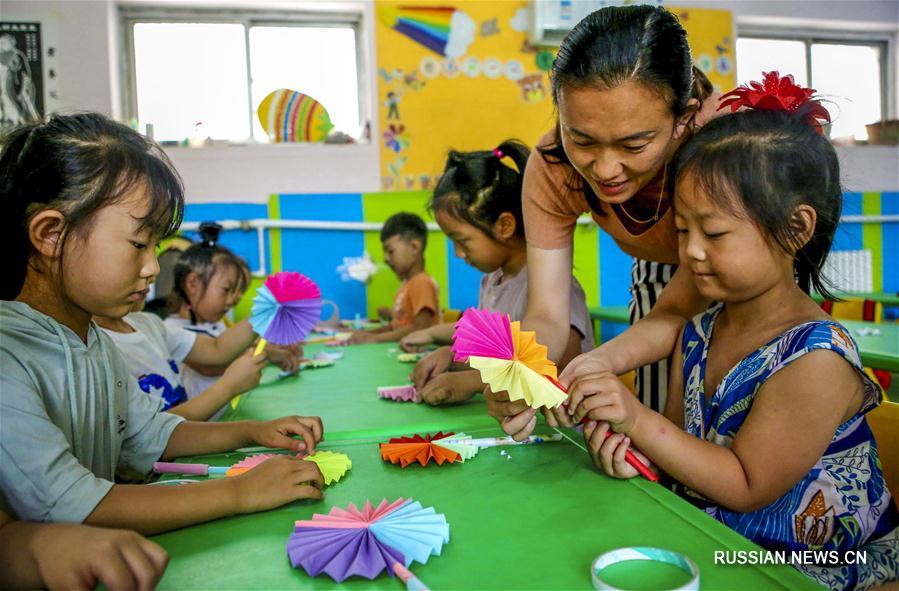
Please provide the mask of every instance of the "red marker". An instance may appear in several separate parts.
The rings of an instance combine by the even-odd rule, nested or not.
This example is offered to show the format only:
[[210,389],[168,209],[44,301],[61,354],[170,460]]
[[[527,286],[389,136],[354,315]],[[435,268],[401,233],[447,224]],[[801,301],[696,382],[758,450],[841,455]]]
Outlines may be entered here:
[[[656,474],[629,450],[625,454],[626,461],[644,477],[653,482],[658,482],[659,478]],[[565,393],[569,391],[559,382],[550,376],[544,376]],[[605,439],[609,438],[614,433],[610,430],[605,433]],[[588,422],[590,419],[585,417],[581,420],[581,424]],[[562,406],[567,406],[564,402]]]

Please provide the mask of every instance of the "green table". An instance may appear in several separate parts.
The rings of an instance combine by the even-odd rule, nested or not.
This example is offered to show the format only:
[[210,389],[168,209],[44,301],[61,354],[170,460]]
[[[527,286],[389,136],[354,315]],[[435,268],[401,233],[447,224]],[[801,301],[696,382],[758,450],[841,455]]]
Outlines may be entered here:
[[[839,321],[850,330],[853,337],[858,345],[861,359],[866,366],[895,372],[899,372],[899,324],[890,322],[876,323],[857,321]],[[629,320],[627,306],[603,306],[590,309],[591,319],[595,321],[605,321],[628,324]],[[880,334],[876,336],[859,334],[859,330],[865,328],[878,330]]]
[[[330,367],[302,371],[299,375],[278,380],[276,368],[266,368],[261,385],[241,398],[236,409],[227,410],[220,420],[268,420],[289,414],[322,417],[327,438],[342,439],[365,437],[387,437],[439,430],[463,430],[479,427],[492,427],[497,423],[486,414],[483,397],[478,394],[468,403],[440,408],[438,412],[424,404],[400,403],[378,397],[377,386],[405,385],[415,364],[397,362],[396,357],[398,351],[395,343],[351,346],[344,348],[344,357]],[[304,355],[311,356],[321,350],[334,350],[320,345],[307,346]]]
[[[715,566],[714,551],[755,550],[759,548],[657,484],[640,479],[618,481],[597,473],[584,453],[567,442],[509,448],[510,460],[500,454],[500,448],[488,448],[464,464],[401,467],[381,461],[376,441],[329,441],[321,447],[349,454],[354,466],[342,480],[326,489],[325,501],[299,502],[265,513],[228,518],[153,537],[168,551],[172,559],[159,587],[163,589],[379,589],[399,591],[404,587],[384,574],[373,581],[354,577],[339,585],[326,575],[313,578],[290,567],[285,546],[295,521],[350,504],[411,497],[445,515],[450,525],[450,542],[425,565],[414,563],[411,570],[434,590],[467,589],[590,589],[590,563],[600,553],[623,546],[648,545],[674,550],[690,557],[699,566],[702,589],[818,589],[814,583],[788,566]],[[221,455],[195,459],[224,466],[235,461],[241,454],[232,454],[230,458]],[[498,434],[496,427],[470,431],[475,437]],[[436,415],[444,409],[429,409]]]
[[[899,373],[899,323],[876,323],[857,321],[840,321],[840,323],[850,330],[853,337],[858,345],[862,362],[867,366]],[[873,335],[869,334],[864,335],[859,332],[865,329],[876,330],[880,334]]]

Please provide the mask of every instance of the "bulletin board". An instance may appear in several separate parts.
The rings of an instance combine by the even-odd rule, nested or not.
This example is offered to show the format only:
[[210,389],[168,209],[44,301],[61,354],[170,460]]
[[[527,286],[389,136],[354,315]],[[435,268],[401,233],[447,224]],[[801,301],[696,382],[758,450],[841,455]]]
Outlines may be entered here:
[[[555,51],[531,45],[528,40],[528,2],[479,0],[433,3],[422,0],[376,1],[376,35],[378,94],[381,156],[381,189],[385,191],[430,190],[441,172],[448,150],[488,150],[508,138],[516,138],[531,146],[555,123],[548,77]],[[688,33],[695,61],[718,89],[729,89],[736,85],[732,17],[729,11],[673,7]]]

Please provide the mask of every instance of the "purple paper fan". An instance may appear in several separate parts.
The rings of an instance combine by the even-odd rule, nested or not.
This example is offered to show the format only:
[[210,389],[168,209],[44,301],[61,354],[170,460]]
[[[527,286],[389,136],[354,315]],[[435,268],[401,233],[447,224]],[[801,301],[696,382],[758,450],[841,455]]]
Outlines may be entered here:
[[316,576],[324,572],[338,582],[356,574],[372,580],[385,569],[393,576],[393,563],[404,564],[404,555],[397,550],[378,541],[375,535],[368,528],[327,528],[304,527],[297,529],[288,542],[287,551],[294,568],[301,567],[311,576]]

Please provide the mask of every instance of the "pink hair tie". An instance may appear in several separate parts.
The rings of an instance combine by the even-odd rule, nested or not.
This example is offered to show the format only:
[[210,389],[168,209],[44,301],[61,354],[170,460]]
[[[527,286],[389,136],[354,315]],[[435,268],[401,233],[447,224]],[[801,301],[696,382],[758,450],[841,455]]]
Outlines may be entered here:
[[498,159],[502,159],[504,156],[503,152],[498,148],[493,148],[492,152]]

